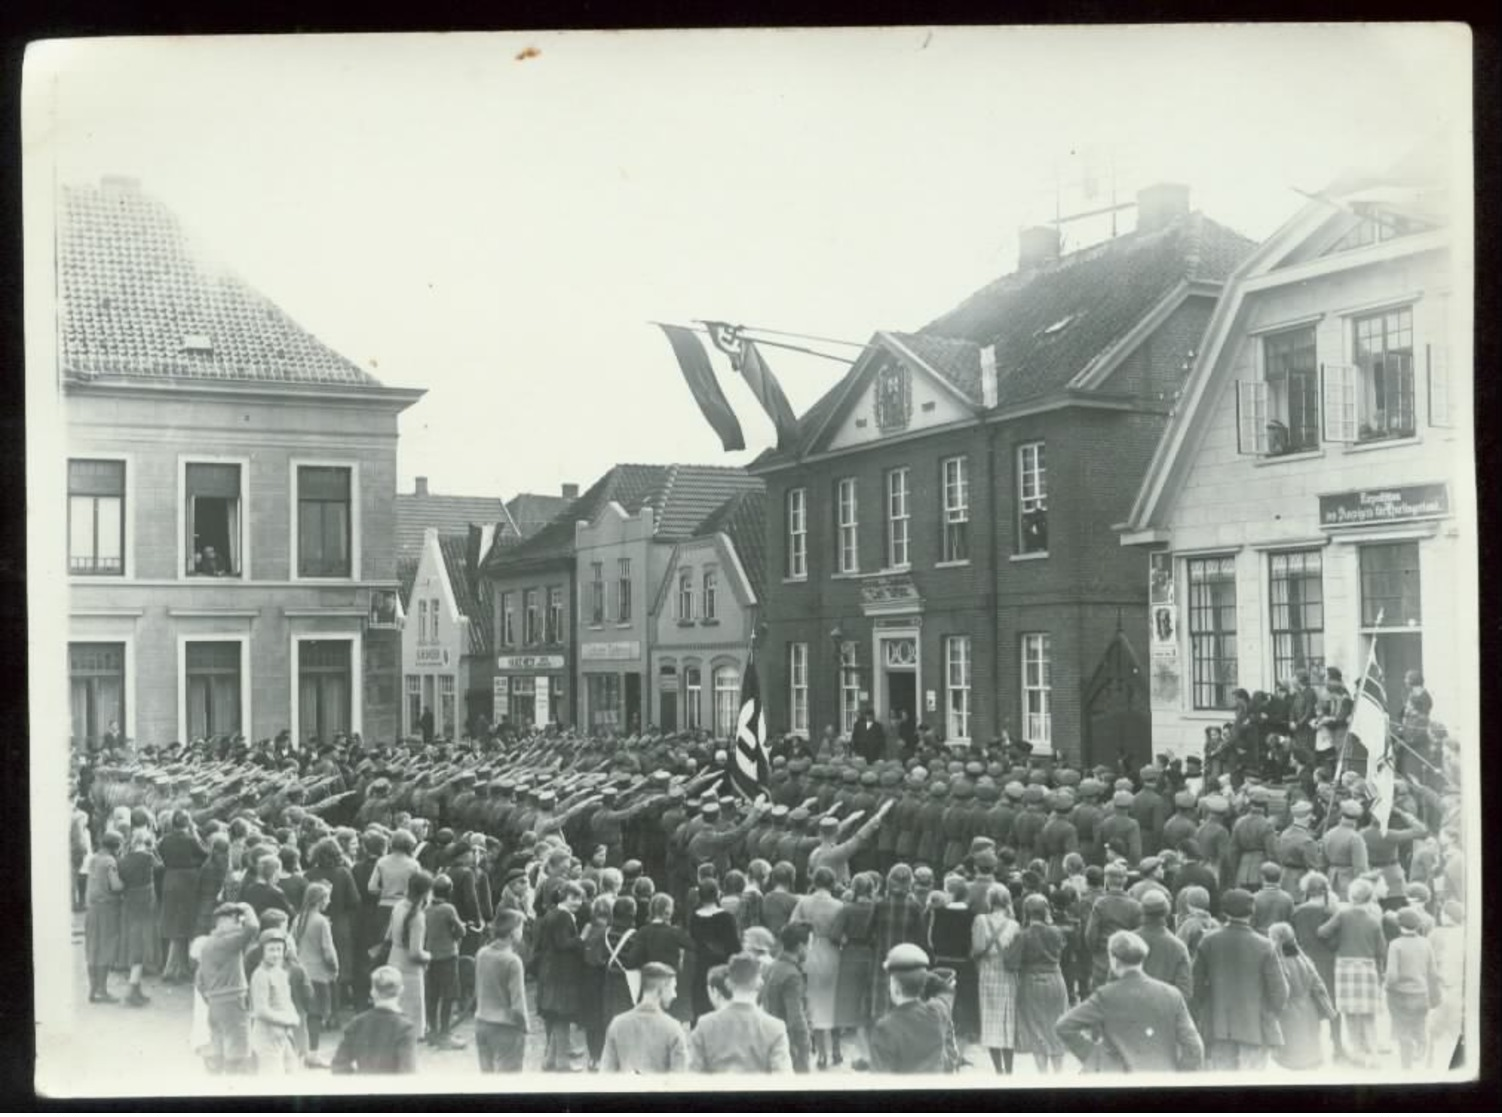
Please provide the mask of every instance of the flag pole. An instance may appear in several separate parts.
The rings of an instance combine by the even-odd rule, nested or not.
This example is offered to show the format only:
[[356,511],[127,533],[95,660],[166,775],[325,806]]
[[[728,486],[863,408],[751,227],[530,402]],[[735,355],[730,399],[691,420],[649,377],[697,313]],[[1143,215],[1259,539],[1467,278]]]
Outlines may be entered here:
[[[1349,749],[1350,734],[1348,722],[1346,732],[1338,758],[1332,786],[1330,807],[1321,832],[1327,831],[1330,823],[1334,817],[1338,801],[1339,787]],[[1353,693],[1352,715],[1354,718],[1356,698],[1365,693],[1365,684],[1370,672],[1371,665],[1376,661],[1375,651],[1378,636],[1374,631],[1371,645],[1357,688]],[[1380,608],[1373,627],[1380,628],[1386,610]],[[1387,753],[1387,746],[1384,740],[1383,755]]]

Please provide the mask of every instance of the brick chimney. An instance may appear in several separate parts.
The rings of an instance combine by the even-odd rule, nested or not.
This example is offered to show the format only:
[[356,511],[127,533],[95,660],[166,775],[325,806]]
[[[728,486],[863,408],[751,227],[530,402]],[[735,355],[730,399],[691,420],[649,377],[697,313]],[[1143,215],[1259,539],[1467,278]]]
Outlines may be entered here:
[[1189,186],[1178,183],[1157,183],[1137,192],[1137,230],[1144,233],[1165,227],[1189,213]]
[[428,483],[428,478],[425,476],[419,476],[415,478],[415,495],[420,496],[429,496]]
[[1027,271],[1058,260],[1060,252],[1060,234],[1055,226],[1032,226],[1021,230],[1019,234],[1019,246],[1018,271]]
[[563,483],[561,487],[561,494],[563,499],[571,501],[576,500],[579,495],[579,485],[576,483]]

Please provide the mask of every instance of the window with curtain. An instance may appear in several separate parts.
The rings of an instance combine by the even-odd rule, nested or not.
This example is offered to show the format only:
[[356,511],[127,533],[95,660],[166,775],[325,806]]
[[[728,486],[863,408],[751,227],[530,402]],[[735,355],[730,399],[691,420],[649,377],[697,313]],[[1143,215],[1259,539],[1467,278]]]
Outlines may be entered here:
[[440,625],[441,611],[439,598],[432,598],[429,603],[430,633],[432,642],[436,644],[441,642]]
[[1033,442],[1018,447],[1018,551],[1023,554],[1039,554],[1048,552],[1048,509],[1044,442]]
[[969,636],[949,636],[945,641],[947,731],[949,741],[968,742],[970,738],[971,694],[971,641]]
[[605,587],[603,571],[603,563],[594,561],[591,565],[591,592],[590,596],[591,606],[591,623],[595,626],[602,626],[604,622],[605,610]]
[[1192,701],[1195,709],[1230,709],[1234,704],[1230,692],[1238,686],[1235,557],[1191,558],[1185,562],[1189,590],[1188,616],[1190,648]]
[[717,620],[717,572],[711,568],[705,570],[703,574],[703,619],[708,620]]
[[305,740],[331,741],[336,734],[350,732],[352,712],[352,641],[344,639],[298,641],[298,730]]
[[455,677],[451,675],[439,676],[439,694],[440,700],[439,723],[443,736],[451,740],[456,737],[457,714]]
[[509,647],[515,645],[515,623],[514,594],[510,592],[504,592],[499,595],[499,608],[501,620],[501,645]]
[[697,730],[702,727],[701,711],[702,683],[701,669],[697,666],[689,666],[684,669],[684,724],[687,729]]
[[1405,307],[1354,319],[1354,356],[1359,375],[1360,421],[1357,440],[1366,441],[1413,436],[1416,432],[1412,308]]
[[70,643],[68,647],[72,735],[79,744],[98,740],[108,732],[112,722],[123,735],[125,723],[124,699],[125,693],[125,645],[121,643]]
[[121,461],[73,459],[68,462],[68,569],[70,574],[123,575],[125,494],[125,463]]
[[836,568],[839,573],[856,573],[859,569],[858,538],[858,491],[856,478],[843,478],[837,482],[837,559]]
[[425,645],[429,642],[428,607],[428,599],[418,599],[418,643]]
[[1024,738],[1034,744],[1051,745],[1051,653],[1049,633],[1029,633],[1022,636]]
[[184,477],[185,485],[186,573],[195,576],[239,576],[241,572],[241,466],[234,463],[186,463]]
[[969,560],[968,541],[969,503],[968,498],[968,462],[964,456],[947,459],[942,463],[943,483],[943,562],[963,562]]
[[789,643],[790,731],[795,734],[807,737],[809,732],[809,674],[808,643]]
[[631,622],[632,617],[632,593],[631,562],[630,558],[619,558],[618,566],[617,623],[623,624]]
[[887,512],[887,547],[886,556],[888,568],[904,568],[909,565],[910,521],[909,498],[909,471],[906,466],[888,471],[886,478]]
[[678,619],[684,621],[691,621],[694,617],[694,601],[692,571],[688,569],[684,569],[679,572],[678,581]]
[[860,692],[861,682],[857,644],[853,641],[844,641],[841,645],[840,658],[841,732],[846,734],[851,733],[858,719],[860,710]]
[[1323,642],[1324,625],[1322,583],[1322,553],[1318,550],[1297,551],[1269,555],[1271,618],[1274,665],[1274,682],[1292,681],[1297,670],[1308,669],[1313,678],[1324,671]]
[[524,642],[529,645],[540,643],[542,633],[541,626],[541,610],[538,589],[529,589],[523,592],[524,612]]
[[547,590],[548,595],[546,633],[546,642],[551,643],[560,642],[563,638],[563,606],[562,589],[558,587],[551,587]]
[[299,466],[297,480],[298,514],[298,576],[303,577],[349,577],[352,573],[351,553],[352,535],[351,470],[346,467]]
[[232,735],[241,731],[241,644],[235,641],[193,641],[186,644],[185,663],[187,706],[187,732],[190,738],[207,738],[219,735]]
[[740,671],[732,666],[720,666],[713,673],[714,706],[715,716],[713,733],[717,739],[730,739],[735,735],[740,703]]

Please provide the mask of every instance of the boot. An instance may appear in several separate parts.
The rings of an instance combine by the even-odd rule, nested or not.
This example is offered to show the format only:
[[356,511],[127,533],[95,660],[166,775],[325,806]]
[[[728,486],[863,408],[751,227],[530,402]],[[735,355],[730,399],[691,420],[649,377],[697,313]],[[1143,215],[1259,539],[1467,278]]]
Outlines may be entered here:
[[124,1003],[129,1007],[144,1007],[150,1004],[150,998],[143,993],[139,985],[132,985]]
[[832,1047],[831,1058],[831,1064],[834,1066],[840,1066],[843,1062],[843,1058],[840,1037],[838,1030],[831,1033],[831,1043]]

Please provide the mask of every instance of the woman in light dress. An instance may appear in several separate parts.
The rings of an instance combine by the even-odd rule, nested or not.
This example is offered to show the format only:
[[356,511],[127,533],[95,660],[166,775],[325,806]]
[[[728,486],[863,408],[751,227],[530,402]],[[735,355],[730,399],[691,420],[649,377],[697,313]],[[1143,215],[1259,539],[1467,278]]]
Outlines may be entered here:
[[829,1065],[832,1050],[833,1061],[837,1066],[842,1060],[836,1028],[836,997],[841,951],[834,938],[835,925],[844,903],[832,895],[836,879],[833,869],[821,865],[812,874],[812,891],[797,902],[790,917],[791,923],[808,923],[812,929],[807,957],[804,964],[809,1025],[814,1034],[818,1068],[822,1070]]
[[1017,974],[1006,967],[1005,958],[1007,949],[1021,929],[1012,915],[1012,895],[1004,884],[994,884],[987,890],[986,899],[989,910],[977,916],[972,926],[971,955],[976,964],[980,1023],[980,1042],[989,1052],[997,1073],[1012,1074],[1016,1042],[1016,1014]]

